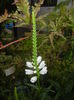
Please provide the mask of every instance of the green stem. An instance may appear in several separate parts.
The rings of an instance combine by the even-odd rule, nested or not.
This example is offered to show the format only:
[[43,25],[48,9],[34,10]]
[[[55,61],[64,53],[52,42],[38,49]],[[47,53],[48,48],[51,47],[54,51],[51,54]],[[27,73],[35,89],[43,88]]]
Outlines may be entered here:
[[38,86],[40,90],[40,86],[39,77],[40,77],[39,70],[37,63],[37,39],[36,26],[36,21],[34,11],[33,7],[32,9],[32,19],[33,31],[32,39],[33,43],[33,58],[32,56],[33,60],[33,64],[36,68],[37,73],[38,85]]
[[19,100],[18,97],[18,95],[16,87],[14,87],[14,90],[15,100]]

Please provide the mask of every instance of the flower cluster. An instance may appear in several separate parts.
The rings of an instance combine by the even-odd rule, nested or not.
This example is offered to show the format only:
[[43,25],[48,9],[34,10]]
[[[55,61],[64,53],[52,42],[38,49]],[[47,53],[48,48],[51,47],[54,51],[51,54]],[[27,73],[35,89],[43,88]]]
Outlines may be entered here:
[[[31,69],[25,69],[25,74],[28,75],[33,75],[34,73],[34,75],[30,80],[31,83],[35,83],[37,80],[37,72],[36,68],[33,64],[32,62],[26,62],[26,66]],[[46,74],[47,74],[47,68],[45,62],[46,61],[42,61],[42,57],[40,56],[38,56],[37,59],[37,65],[39,69],[39,74],[43,75]]]

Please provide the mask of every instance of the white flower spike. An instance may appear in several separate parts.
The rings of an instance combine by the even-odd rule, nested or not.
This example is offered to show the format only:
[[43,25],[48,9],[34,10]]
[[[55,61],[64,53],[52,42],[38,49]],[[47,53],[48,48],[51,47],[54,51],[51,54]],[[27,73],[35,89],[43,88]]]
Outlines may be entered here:
[[[35,83],[37,81],[37,73],[36,66],[33,66],[32,62],[26,62],[26,66],[29,68],[31,68],[31,70],[29,69],[25,69],[25,74],[27,75],[31,75],[35,74],[36,76],[33,76],[30,80],[31,83]],[[37,59],[37,65],[39,69],[39,73],[42,75],[48,74],[47,73],[47,68],[45,62],[46,61],[42,61],[42,57],[40,56],[38,56]]]

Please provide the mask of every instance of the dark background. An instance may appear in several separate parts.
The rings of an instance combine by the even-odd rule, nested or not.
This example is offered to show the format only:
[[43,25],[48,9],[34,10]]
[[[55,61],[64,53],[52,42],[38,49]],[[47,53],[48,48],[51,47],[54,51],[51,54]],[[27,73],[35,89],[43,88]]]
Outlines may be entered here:
[[[15,1],[13,0],[0,0],[0,15],[3,14],[5,9],[9,10],[8,11],[8,13],[9,13],[16,10],[16,6],[11,4]],[[57,0],[45,0],[43,5],[41,5],[45,7],[50,6],[56,6],[57,4]],[[34,2],[38,2],[40,0],[30,0],[31,4],[34,5]]]
[[9,10],[8,11],[8,13],[9,13],[16,10],[16,6],[11,4],[15,1],[13,0],[0,0],[0,15],[3,14],[5,9]]
[[47,6],[56,6],[57,4],[57,0],[45,0],[43,5],[41,5],[46,7]]

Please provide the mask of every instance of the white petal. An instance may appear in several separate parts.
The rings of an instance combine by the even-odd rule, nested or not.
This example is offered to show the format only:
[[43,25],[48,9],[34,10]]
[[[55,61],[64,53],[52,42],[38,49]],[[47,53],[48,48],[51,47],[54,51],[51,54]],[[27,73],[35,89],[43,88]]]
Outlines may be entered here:
[[35,83],[37,80],[37,76],[33,76],[30,80],[31,83]]
[[43,57],[39,56],[37,58],[37,64],[39,64],[41,62],[42,58]]
[[25,69],[25,74],[30,75],[34,73],[34,71],[33,70]]
[[33,68],[32,62],[26,62],[26,66],[30,68]]
[[45,61],[42,61],[39,66],[39,70],[40,69],[44,68],[46,64],[45,65]]
[[47,74],[47,67],[44,67],[40,72],[40,74],[45,75],[43,74]]

